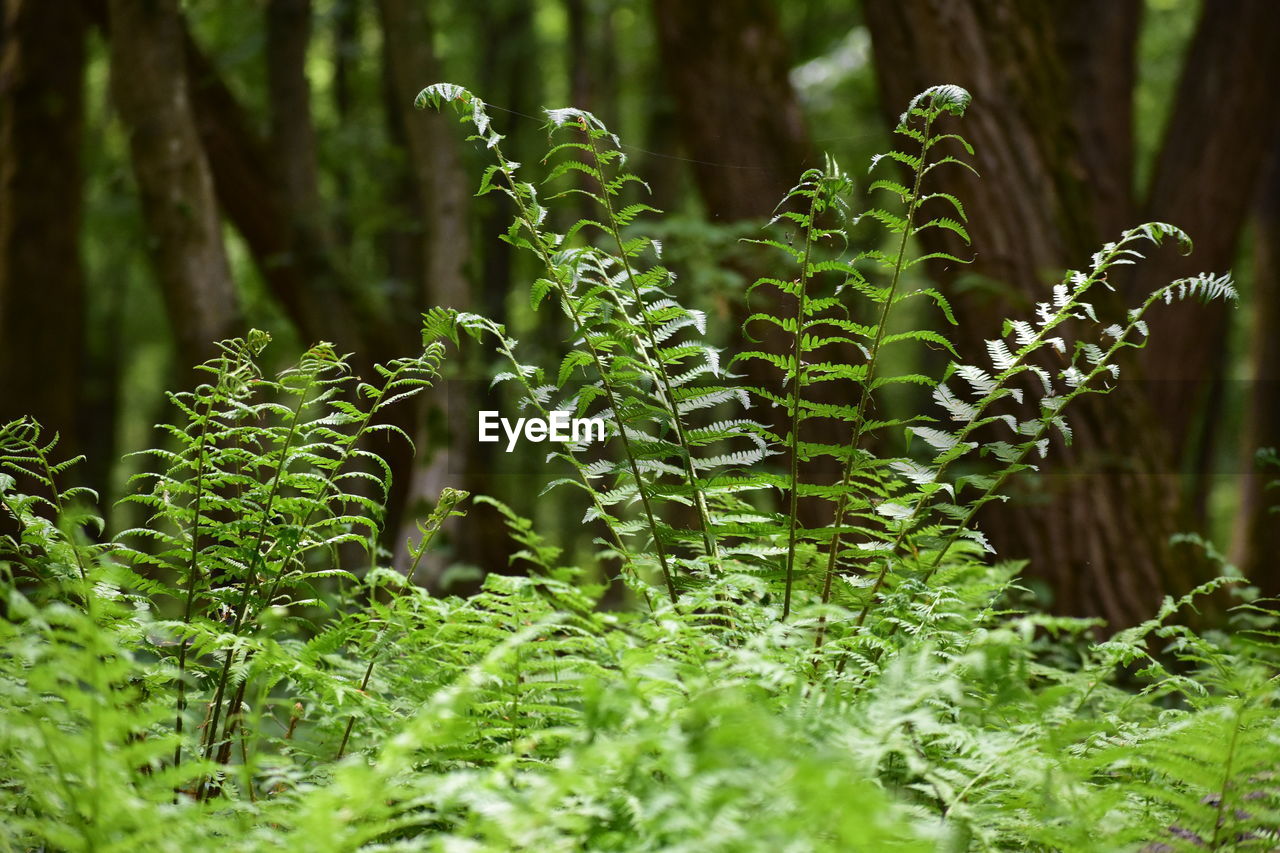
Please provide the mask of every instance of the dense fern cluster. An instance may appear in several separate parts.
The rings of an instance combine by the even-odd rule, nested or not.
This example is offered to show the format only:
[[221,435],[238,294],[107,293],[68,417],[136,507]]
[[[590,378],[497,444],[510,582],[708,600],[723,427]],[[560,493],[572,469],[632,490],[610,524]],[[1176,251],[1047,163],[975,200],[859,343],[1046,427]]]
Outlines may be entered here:
[[[1269,849],[1280,844],[1276,617],[1242,590],[1230,632],[1196,635],[1177,620],[1201,596],[1232,583],[1231,574],[1166,604],[1154,619],[1097,643],[1093,623],[1026,611],[1013,564],[995,561],[974,515],[1069,432],[1068,406],[1114,383],[1123,351],[1144,344],[1146,311],[1170,299],[1233,297],[1226,276],[1173,281],[1118,317],[1101,316],[1092,293],[1147,245],[1186,236],[1161,222],[1130,229],[1051,289],[1031,319],[1011,320],[977,363],[963,360],[941,333],[893,324],[898,305],[921,298],[952,319],[943,294],[911,285],[918,234],[941,227],[967,239],[962,200],[929,190],[934,168],[964,168],[970,148],[951,128],[969,101],[957,86],[934,87],[913,100],[897,129],[908,144],[872,163],[882,204],[855,216],[852,178],[833,162],[805,174],[778,209],[798,239],[762,238],[792,271],[758,281],[751,298],[790,308],[752,313],[745,328],[772,327],[788,346],[725,354],[706,343],[705,317],[683,305],[658,241],[644,235],[645,206],[617,141],[593,115],[574,109],[548,112],[550,200],[505,156],[482,101],[457,86],[425,89],[420,105],[455,105],[493,159],[479,191],[505,193],[517,214],[506,238],[542,264],[529,300],[558,307],[570,332],[557,364],[529,364],[507,329],[481,316],[438,309],[426,313],[423,351],[361,378],[326,344],[274,378],[260,368],[265,335],[224,342],[197,389],[171,396],[179,417],[130,499],[147,512],[141,525],[105,540],[89,494],[63,486],[70,465],[31,420],[0,428],[0,566],[5,591],[0,691],[0,840],[6,848],[231,849],[665,850]],[[565,566],[563,551],[498,499],[448,490],[419,528],[408,573],[394,572],[380,544],[383,500],[393,476],[370,437],[393,434],[385,409],[425,389],[464,334],[497,352],[497,381],[512,383],[529,412],[600,416],[611,424],[606,446],[556,445],[546,461],[563,472],[549,485],[600,533],[597,565]],[[507,521],[523,575],[489,577],[473,597],[433,597],[411,581],[441,524],[473,501],[491,504]],[[889,352],[926,345],[955,356],[940,377],[904,371]],[[935,405],[905,417],[878,403],[888,386],[923,386]],[[559,233],[548,205],[563,194],[585,195],[594,213]],[[637,606],[622,611],[600,609],[601,574],[622,576]],[[853,252],[848,234],[860,219],[885,229],[881,248]],[[748,381],[731,370],[764,364],[773,379]]]

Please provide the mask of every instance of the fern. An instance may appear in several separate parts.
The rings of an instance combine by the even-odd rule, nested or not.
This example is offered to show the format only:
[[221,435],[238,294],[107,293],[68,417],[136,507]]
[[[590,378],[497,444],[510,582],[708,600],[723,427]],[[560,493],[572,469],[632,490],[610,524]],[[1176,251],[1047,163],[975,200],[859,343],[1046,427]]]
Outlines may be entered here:
[[[783,381],[744,389],[705,342],[704,317],[682,305],[678,282],[664,264],[615,138],[587,112],[550,111],[550,181],[584,173],[595,214],[558,235],[534,185],[503,155],[483,104],[457,86],[426,89],[423,102],[458,103],[495,159],[480,188],[510,195],[518,215],[507,237],[543,264],[530,303],[556,302],[572,324],[565,351],[546,364],[528,363],[508,329],[478,315],[437,308],[425,312],[421,353],[380,366],[366,383],[325,343],[273,378],[261,369],[265,334],[223,342],[194,389],[170,396],[180,423],[164,427],[129,500],[147,512],[139,526],[107,540],[89,492],[62,485],[72,464],[30,419],[0,426],[0,815],[0,845],[17,849],[227,849],[296,849],[929,850],[1269,849],[1277,845],[1280,638],[1274,606],[1243,589],[1226,630],[1197,634],[1178,620],[1205,595],[1225,595],[1239,580],[1208,541],[1183,536],[1222,564],[1221,577],[1164,604],[1152,619],[1097,642],[1098,622],[1045,615],[1025,606],[1016,563],[995,561],[974,515],[1072,431],[1066,415],[1077,399],[1112,388],[1123,356],[1146,344],[1148,312],[1171,300],[1235,298],[1229,277],[1201,275],[1167,284],[1116,317],[1093,303],[1115,267],[1140,261],[1144,245],[1187,236],[1159,222],[1128,230],[1055,286],[1030,318],[1013,318],[970,364],[932,329],[896,331],[895,306],[921,296],[952,318],[940,293],[914,288],[912,238],[929,227],[965,234],[963,201],[927,190],[931,169],[958,162],[937,146],[960,141],[936,122],[964,110],[967,94],[938,86],[913,101],[898,128],[914,145],[876,160],[909,169],[911,180],[872,182],[901,202],[862,215],[895,248],[854,250],[851,181],[833,161],[802,176],[774,221],[800,230],[799,246],[764,236],[793,271],[755,283],[795,301],[792,314],[753,313],[788,336],[782,353],[756,347],[725,361],[768,363]],[[412,583],[415,567],[468,495],[449,488],[419,525],[408,573],[393,571],[379,542],[391,471],[368,439],[396,432],[384,415],[436,379],[447,340],[458,346],[465,335],[497,350],[496,381],[512,385],[529,413],[596,413],[613,423],[608,446],[558,445],[546,457],[564,470],[548,487],[582,498],[585,523],[603,525],[598,561],[618,559],[641,606],[607,610],[594,572],[497,497],[472,497],[499,512],[516,547],[514,576],[491,574],[470,597],[436,597]],[[940,377],[893,372],[886,350],[929,346],[956,356]],[[898,382],[927,388],[934,403],[902,416],[877,411],[882,389]],[[745,393],[786,412],[777,434],[737,411]],[[805,499],[830,505],[835,524],[808,530],[797,519]],[[835,482],[809,482],[802,462],[835,460]],[[846,426],[839,443],[809,440],[819,420]],[[903,430],[913,446],[886,455],[884,437]],[[860,354],[853,364],[831,355],[845,346]]]
[[[731,514],[743,508],[733,497],[740,485],[715,475],[724,468],[736,469],[762,461],[768,449],[751,434],[758,427],[748,420],[715,418],[701,425],[686,423],[687,416],[746,398],[738,388],[705,379],[720,375],[718,353],[690,334],[704,331],[704,317],[683,307],[666,292],[674,277],[660,262],[660,244],[645,237],[624,237],[622,229],[651,208],[641,203],[617,207],[622,190],[639,179],[625,170],[625,158],[611,133],[592,115],[578,110],[548,110],[550,128],[575,137],[554,145],[549,156],[570,155],[552,168],[547,181],[582,172],[600,182],[600,192],[571,188],[568,193],[584,193],[601,209],[601,220],[580,220],[564,235],[545,229],[546,211],[533,184],[517,179],[517,166],[503,156],[482,100],[459,88],[442,83],[422,91],[419,106],[457,103],[497,162],[482,178],[481,193],[499,189],[515,201],[518,217],[506,239],[535,252],[547,273],[531,290],[531,303],[537,308],[548,293],[555,292],[577,336],[557,375],[557,386],[562,388],[579,367],[593,368],[593,381],[573,392],[562,407],[585,413],[597,399],[604,405],[597,413],[611,420],[626,463],[605,469],[614,485],[596,496],[607,507],[639,499],[669,593],[675,598],[676,583],[670,550],[688,538],[662,521],[659,510],[666,503],[693,505],[703,556],[713,569],[721,565],[715,530],[732,527],[734,516],[716,519],[712,502],[719,501]],[[574,238],[586,230],[600,231],[612,244],[613,250],[574,244]],[[694,452],[743,441],[746,447],[698,456]],[[698,559],[685,557],[690,569],[697,572]],[[654,260],[649,267],[640,266],[646,254]]]

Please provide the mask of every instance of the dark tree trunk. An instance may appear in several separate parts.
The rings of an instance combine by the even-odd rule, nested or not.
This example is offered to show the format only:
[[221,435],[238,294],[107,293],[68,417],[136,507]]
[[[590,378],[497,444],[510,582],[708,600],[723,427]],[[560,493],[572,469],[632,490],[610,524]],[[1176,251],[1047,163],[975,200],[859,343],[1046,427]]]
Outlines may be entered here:
[[670,90],[676,100],[676,109],[684,146],[693,163],[694,176],[711,218],[731,221],[768,216],[805,167],[811,153],[801,108],[789,81],[790,59],[773,4],[767,0],[727,0],[710,4],[683,0],[655,0],[654,7],[660,50]]
[[213,353],[213,343],[237,331],[237,299],[222,241],[221,222],[209,164],[195,127],[188,90],[183,29],[177,0],[110,0],[112,95],[128,133],[132,163],[144,217],[152,240],[151,256],[174,334],[178,357],[188,367]]
[[[353,77],[358,59],[360,23],[358,0],[339,0],[333,15],[333,81],[331,90],[334,108],[340,125],[346,125],[352,115]],[[352,179],[350,170],[344,161],[333,165],[336,190],[334,225],[339,246],[350,246],[353,234],[350,209],[352,197]]]
[[0,62],[0,423],[26,414],[36,417],[51,434],[61,433],[65,452],[76,453],[95,428],[110,433],[111,424],[80,424],[84,327],[84,282],[79,247],[82,201],[81,146],[86,23],[78,2],[51,3],[46,0],[10,0],[5,4],[3,58]]
[[380,0],[395,111],[394,118],[403,130],[408,153],[411,182],[413,186],[422,263],[413,301],[418,309],[438,305],[469,308],[469,289],[464,267],[469,251],[467,213],[470,190],[460,163],[460,140],[451,117],[414,108],[414,98],[423,87],[439,81],[440,71],[431,47],[432,28],[422,5],[404,0]]
[[[1233,265],[1245,218],[1256,199],[1255,187],[1280,135],[1280,117],[1275,110],[1259,110],[1256,105],[1273,101],[1275,81],[1280,79],[1280,5],[1270,0],[1221,0],[1205,4],[1184,68],[1144,206],[1144,218],[1171,222],[1185,229],[1195,242],[1195,250],[1188,258],[1165,252],[1159,264],[1139,268],[1134,286],[1144,293],[1168,280],[1202,271],[1224,272]],[[1229,306],[1220,302],[1208,306],[1192,303],[1173,305],[1155,320],[1152,340],[1141,361],[1157,421],[1172,425],[1174,449],[1193,466],[1187,492],[1198,519],[1203,516],[1204,481],[1220,407]]]
[[[507,154],[518,162],[533,163],[541,156],[541,144],[534,134],[516,133],[517,125],[536,126],[524,116],[536,116],[542,104],[541,79],[528,71],[538,66],[537,43],[532,37],[510,40],[493,53],[480,74],[480,91],[489,94],[484,98],[497,108],[494,118],[496,129],[509,138],[504,146]],[[507,320],[507,297],[512,292],[516,250],[501,238],[515,212],[504,196],[491,194],[476,202],[480,215],[481,257],[479,311],[497,323]],[[481,38],[486,32],[531,33],[534,28],[534,10],[531,0],[495,0],[486,6],[486,15],[480,19]]]
[[[569,71],[569,105],[590,112],[599,118],[616,133],[618,67],[610,17],[607,10],[602,10],[601,5],[590,0],[564,0],[568,33],[566,46]],[[571,222],[595,216],[594,201],[580,195],[566,200],[568,205],[578,208],[566,220]],[[579,186],[584,192],[599,193],[600,183],[583,172],[575,176]]]
[[1239,568],[1269,597],[1280,597],[1280,490],[1280,468],[1259,468],[1254,458],[1256,449],[1266,447],[1280,451],[1280,146],[1272,155],[1268,179],[1263,183],[1255,219],[1252,305],[1253,309],[1250,361],[1253,376],[1246,398],[1246,424],[1242,449],[1244,457],[1243,500],[1237,519],[1234,559]]
[[312,13],[310,0],[269,0],[266,15],[268,97],[271,109],[270,122],[270,147],[283,196],[289,208],[295,232],[300,235],[298,242],[321,246],[327,242],[319,192],[316,141],[310,106],[311,90],[306,74],[306,59],[311,37]]
[[[979,359],[982,338],[994,335],[1002,318],[1025,310],[1065,268],[1080,268],[1099,245],[1140,220],[1136,211],[1183,226],[1203,245],[1186,265],[1162,249],[1124,289],[1131,298],[1191,269],[1221,269],[1230,264],[1244,207],[1208,199],[1209,186],[1248,187],[1260,161],[1251,145],[1228,159],[1216,154],[1221,146],[1236,145],[1238,127],[1248,123],[1266,138],[1276,121],[1247,113],[1242,104],[1258,103],[1268,79],[1263,45],[1275,38],[1273,6],[1261,1],[1214,4],[1200,24],[1149,200],[1144,204],[1133,197],[1131,90],[1139,4],[1131,0],[1096,0],[1059,6],[1004,0],[946,3],[906,0],[866,4],[885,112],[894,116],[914,93],[936,83],[953,82],[971,90],[976,101],[959,129],[974,143],[981,180],[956,172],[936,176],[967,205],[976,261],[970,268],[998,284],[981,295],[959,296],[961,350]],[[1180,425],[1202,389],[1193,382],[1161,382],[1159,395],[1145,382],[1126,382],[1122,400],[1089,401],[1070,414],[1077,431],[1072,448],[1059,448],[1059,472],[1039,479],[1035,499],[993,509],[983,521],[1004,557],[1030,557],[1029,574],[1047,582],[1057,610],[1104,617],[1120,626],[1148,616],[1165,593],[1179,593],[1207,575],[1209,566],[1167,545],[1169,534],[1198,526],[1178,473],[1190,433]],[[1153,346],[1125,367],[1127,378],[1217,376],[1223,355],[1218,308],[1190,313],[1162,312],[1152,318]],[[1208,334],[1190,333],[1182,323],[1207,324]],[[1168,354],[1181,346],[1191,353],[1188,360]],[[1220,96],[1210,107],[1208,89]]]
[[590,111],[613,129],[618,119],[617,100],[619,81],[618,53],[613,22],[613,4],[589,0],[565,0],[564,4],[568,23],[568,49],[570,105]]
[[[273,160],[276,144],[265,141],[254,131],[252,121],[188,33],[184,33],[184,48],[196,129],[210,165],[218,200],[247,245],[267,286],[305,342],[329,340],[345,351],[371,355],[365,341],[392,341],[380,314],[368,294],[359,292],[335,267],[327,247],[305,242],[315,233],[295,228],[297,219]],[[296,102],[282,109],[298,110]]]
[[[271,116],[266,167],[270,174],[263,186],[247,200],[237,201],[237,207],[259,203],[262,196],[273,192],[283,218],[281,239],[289,248],[277,254],[264,254],[259,265],[275,268],[280,294],[308,345],[322,339],[336,343],[341,351],[354,353],[357,368],[402,352],[396,344],[409,344],[412,336],[384,334],[375,310],[341,274],[333,256],[335,248],[319,186],[317,145],[310,103],[311,89],[306,73],[306,58],[311,39],[312,13],[310,0],[269,0],[266,13],[268,98]],[[360,306],[354,324],[349,313],[354,304]],[[229,188],[225,196],[241,191],[245,188]],[[215,177],[221,172],[215,160]]]

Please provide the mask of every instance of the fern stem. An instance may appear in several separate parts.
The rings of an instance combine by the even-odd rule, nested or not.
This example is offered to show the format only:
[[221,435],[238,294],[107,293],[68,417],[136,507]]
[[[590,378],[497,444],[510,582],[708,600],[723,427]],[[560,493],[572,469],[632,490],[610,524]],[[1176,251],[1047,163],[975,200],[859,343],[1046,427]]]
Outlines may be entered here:
[[[599,495],[592,485],[584,467],[571,451],[565,451],[565,456],[578,474],[590,497],[597,514],[612,535],[618,552],[625,564],[631,569],[633,576],[639,578],[639,573],[635,565],[634,558],[621,533],[599,499]],[[549,419],[550,413],[542,404],[525,379],[521,369],[521,365],[511,348],[510,341],[486,320],[486,328],[494,335],[498,342],[498,349],[513,367],[513,374],[525,387],[527,398],[542,416]],[[674,587],[668,582],[667,589],[673,603],[676,602]],[[665,570],[665,550],[660,553]],[[663,545],[655,540],[657,549],[661,549]],[[664,571],[664,579],[669,580],[669,573]],[[647,603],[652,607],[651,602],[646,598]]]
[[1065,396],[1049,417],[1042,416],[1039,429],[1023,446],[1022,450],[977,499],[970,502],[969,509],[944,541],[922,578],[922,583],[927,583],[933,576],[948,551],[964,530],[968,529],[980,508],[1003,486],[1041,440],[1047,436],[1053,425],[1053,418],[1062,412],[1070,402],[1089,391],[1089,383],[1108,370],[1108,366],[1123,347],[1136,345],[1126,343],[1128,337],[1139,325],[1144,314],[1158,299],[1163,297],[1167,288],[1161,288],[1149,296],[1140,308],[1131,315],[1129,322],[1092,370],[1081,379],[1076,387]]
[[[841,528],[844,522],[858,449],[866,424],[865,410],[870,400],[878,358],[896,293],[904,269],[907,244],[913,232],[914,219],[919,205],[920,192],[926,168],[932,119],[931,115],[926,117],[922,139],[920,159],[915,170],[914,183],[907,209],[889,288],[881,310],[876,331],[867,361],[867,373],[859,387],[859,395],[855,413],[856,419],[848,448],[834,520],[834,528],[827,563],[821,600],[823,604],[829,603],[841,545]],[[825,637],[825,618],[819,624],[816,646],[820,649]],[[856,623],[861,626],[863,617]]]
[[[1107,270],[1124,252],[1124,247],[1138,231],[1132,230],[1113,246],[1110,252],[1098,261],[1090,275],[1074,288],[1068,300],[1058,309],[1053,321],[1045,323],[1032,340],[1018,350],[1013,362],[996,377],[996,385],[974,406],[974,413],[955,435],[957,441],[963,443],[985,420],[983,416],[992,403],[1002,397],[1007,382],[1022,371],[1027,358],[1044,344],[1052,333],[1067,317],[1072,316],[1082,297],[1092,286],[1105,279]],[[1008,469],[1019,465],[1035,444],[1047,434],[1050,425],[1047,420],[1027,444],[1025,449],[983,494],[960,523],[924,576],[924,582],[928,581],[958,534],[971,523],[978,507],[1001,488],[1008,478]],[[1055,413],[1061,412],[1068,402],[1084,391],[1088,384],[1118,352],[1123,342],[1137,327],[1143,315],[1170,287],[1157,289],[1130,318],[1130,322],[1101,360],[1097,368],[1081,381],[1080,387],[1066,397]],[[933,495],[924,495],[912,506],[910,514],[902,521],[887,558],[891,560],[918,522],[922,512],[932,503]],[[872,602],[886,579],[889,562],[885,562],[860,613],[857,623],[860,627],[864,622]],[[939,465],[934,476],[940,479],[953,460],[949,460]]]
[[[386,376],[382,387],[354,433],[328,475],[324,478],[316,504],[311,507],[301,526],[307,528],[315,515],[327,499],[330,491],[336,488],[337,479],[350,460],[352,455],[359,447],[359,442],[372,424],[375,416],[380,412],[384,401],[394,384],[408,367],[408,363],[402,362]],[[301,539],[281,562],[282,570],[278,573],[268,594],[264,599],[268,603],[273,600],[285,575],[284,567],[300,554]],[[371,542],[369,552],[376,553],[375,543]],[[371,538],[377,534],[371,534]]]
[[[300,390],[298,403],[293,413],[286,439],[282,447],[279,462],[274,473],[271,487],[260,518],[253,554],[242,589],[242,595],[233,621],[232,634],[238,634],[244,622],[252,592],[256,585],[256,574],[262,559],[261,549],[266,537],[266,527],[277,496],[284,471],[288,463],[288,454],[296,435],[302,411],[305,407],[307,396],[307,387]],[[221,704],[224,697],[235,649],[227,649],[213,704],[213,716],[207,732],[207,738],[203,751],[206,761],[212,756],[217,737],[217,730],[221,716]],[[197,799],[202,797],[206,782],[202,778]]]
[[[1097,264],[1089,276],[1073,289],[1069,298],[1057,311],[1052,322],[1045,323],[1030,342],[1019,348],[1012,363],[997,376],[995,387],[974,405],[974,413],[955,435],[957,442],[963,443],[984,421],[984,414],[991,404],[1003,396],[1007,382],[1023,370],[1027,357],[1039,349],[1048,339],[1050,335],[1080,303],[1080,299],[1092,286],[1105,279],[1106,271],[1121,254],[1128,239],[1122,239]],[[883,587],[892,560],[933,499],[933,495],[924,495],[912,506],[911,511],[903,521],[856,621],[858,628],[864,624],[872,603]],[[1146,310],[1168,288],[1163,288],[1152,295],[1133,318],[1134,322],[1121,334],[1121,341],[1136,327],[1136,322]],[[1008,476],[1006,471],[984,494],[990,495],[1003,486]],[[1015,463],[1020,463],[1032,445],[1047,432],[1047,423],[1028,445],[1028,450],[1019,456]],[[939,465],[935,472],[935,478],[940,478],[954,460],[947,460]],[[976,512],[974,506],[956,530],[963,529],[971,522]],[[937,560],[924,576],[926,582],[932,575],[938,564]],[[938,561],[954,541],[954,535],[946,543]],[[1107,355],[1108,360],[1119,348],[1114,345]],[[1088,379],[1096,375],[1096,370]]]
[[[37,456],[43,469],[52,494],[56,517],[60,520],[65,510],[63,499],[55,483],[55,475],[48,461],[47,454],[33,444],[37,452]],[[80,550],[79,544],[76,540],[74,532],[66,533],[66,538],[71,547],[81,580],[86,586],[84,593],[87,608],[89,605],[89,599],[91,592],[87,587],[87,571]]]
[[[205,451],[210,420],[212,416],[213,400],[212,395],[206,403],[197,448],[197,469],[195,473],[196,490],[194,504],[194,515],[191,537],[191,551],[188,563],[188,575],[183,617],[183,625],[190,625],[193,615],[193,605],[197,581],[199,545],[202,517],[202,504],[204,493],[206,455]],[[179,646],[178,663],[178,674],[176,684],[176,697],[174,767],[180,767],[184,724],[183,716],[186,710],[185,678],[187,653],[189,642],[184,636]]]
[[[634,270],[624,246],[608,187],[603,185],[604,167],[596,139],[583,120],[581,126],[589,144],[602,185],[602,191],[598,197],[605,211],[607,227],[618,249],[618,257],[629,283],[651,354],[646,360],[651,363],[671,415],[673,427],[688,481],[696,506],[706,554],[714,562],[718,564],[719,557],[708,506],[693,465],[692,455],[666,368],[662,360],[652,323],[648,316]],[[643,344],[639,348],[641,353],[646,353]]]
[[[411,362],[399,362],[397,367],[386,375],[382,387],[378,391],[375,398],[328,474],[324,479],[316,501],[304,519],[301,526],[306,529],[327,498],[331,490],[335,490],[337,481],[376,416],[381,410],[388,395],[395,384],[410,366]],[[281,561],[281,568],[263,600],[268,604],[273,601],[285,576],[287,566],[301,552],[300,541]],[[229,711],[223,738],[224,750],[229,747],[233,724],[233,717]],[[239,706],[245,691],[243,682],[239,688],[237,698],[230,704],[234,707]],[[407,577],[412,578],[421,557],[415,562]],[[369,548],[370,553],[376,552],[376,545],[371,540]],[[251,649],[246,655],[246,663],[251,660],[254,653]]]
[[619,436],[652,534],[664,581],[672,603],[678,602],[678,595],[650,498],[646,491],[624,422],[613,383],[609,379],[604,359],[596,347],[564,280],[562,270],[552,259],[546,246],[544,236],[539,230],[519,189],[510,163],[495,144],[493,148],[501,172],[511,186],[509,194],[517,206],[520,220],[533,239],[530,244],[552,277],[563,304],[568,310],[576,332],[581,334],[600,376],[602,387],[617,426]]
[[[440,513],[438,507],[432,518],[428,520],[428,525],[419,544],[417,553],[413,562],[405,573],[405,582],[410,585],[431,542],[447,517],[452,507],[446,508],[445,513]],[[390,630],[390,625],[386,625],[375,638],[367,666],[360,682],[358,690],[363,695],[367,689],[379,654],[383,646],[385,638]],[[353,713],[348,720],[334,760],[340,760],[344,754],[354,727],[356,717]]]
[[809,280],[814,228],[821,182],[821,178],[810,200],[805,242],[798,285],[796,320],[792,356],[792,379],[790,429],[788,437],[790,489],[788,519],[788,542],[783,609],[781,618],[784,622],[790,615],[793,586],[798,520],[799,476],[799,441],[802,377],[802,357],[804,325],[807,314],[807,289]]
[[1227,797],[1233,773],[1233,768],[1240,734],[1243,727],[1243,696],[1236,696],[1238,701],[1235,708],[1235,721],[1228,746],[1223,769],[1223,778],[1218,795],[1213,834],[1209,847],[1212,851],[1218,849],[1220,835],[1224,826]]
[[[653,538],[655,551],[669,596],[674,604],[678,602],[678,595],[658,524],[627,434],[612,383],[609,379],[603,360],[581,320],[577,307],[569,296],[569,290],[562,271],[551,258],[544,235],[538,230],[538,222],[531,214],[520,185],[514,178],[514,166],[503,154],[499,145],[500,135],[486,131],[488,120],[482,101],[464,90],[454,89],[447,97],[447,101],[456,99],[473,107],[471,120],[480,133],[479,137],[493,153],[497,169],[507,181],[508,187],[503,190],[517,207],[519,221],[530,234],[532,239],[529,245],[547,269],[564,305],[570,314],[576,331],[582,335],[601,379],[601,386],[605,392],[642,505],[646,520]],[[425,90],[419,96],[418,105],[431,102],[430,96],[423,100],[430,90]]]

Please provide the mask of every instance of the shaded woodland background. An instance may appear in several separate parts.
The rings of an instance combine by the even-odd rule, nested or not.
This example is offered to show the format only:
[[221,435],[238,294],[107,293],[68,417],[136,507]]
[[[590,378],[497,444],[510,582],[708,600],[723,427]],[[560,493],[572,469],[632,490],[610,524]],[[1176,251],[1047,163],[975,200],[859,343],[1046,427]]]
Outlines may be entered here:
[[[1028,582],[1055,609],[1128,623],[1147,615],[1164,592],[1181,592],[1211,569],[1191,548],[1168,545],[1175,531],[1209,533],[1265,593],[1280,595],[1280,530],[1253,451],[1280,444],[1280,116],[1273,104],[1280,66],[1280,4],[1269,0],[864,0],[487,0],[0,0],[0,418],[33,414],[87,460],[79,475],[104,496],[110,531],[130,526],[130,505],[116,505],[142,461],[120,456],[158,441],[150,426],[169,416],[163,390],[195,383],[190,366],[211,355],[213,340],[267,328],[282,366],[308,342],[328,339],[365,366],[416,350],[420,312],[435,304],[477,311],[509,325],[539,363],[555,364],[555,312],[532,315],[523,294],[534,269],[498,238],[511,215],[497,196],[472,197],[483,164],[452,119],[413,110],[414,95],[432,81],[460,82],[494,105],[512,157],[532,164],[541,158],[540,107],[572,104],[594,111],[616,131],[667,217],[656,223],[688,298],[708,310],[725,346],[734,347],[747,283],[773,263],[738,239],[755,233],[802,170],[830,151],[857,177],[912,94],[937,82],[959,83],[975,95],[965,126],[983,180],[939,172],[969,212],[975,263],[935,270],[961,321],[949,331],[963,353],[978,353],[1004,317],[1024,312],[1066,268],[1080,267],[1100,244],[1146,218],[1169,221],[1192,233],[1194,255],[1159,254],[1134,280],[1113,282],[1122,298],[1188,272],[1234,268],[1245,297],[1239,310],[1189,305],[1162,311],[1120,391],[1075,415],[1076,439],[1051,474],[1022,482],[1018,499],[991,511],[983,522],[1004,557],[1029,559]],[[419,446],[383,445],[398,475],[386,544],[393,550],[443,485],[496,494],[585,550],[580,508],[538,499],[538,466],[476,442],[461,380],[397,415]],[[508,551],[497,521],[478,509],[456,529],[429,582],[438,588],[477,570],[506,571]],[[450,365],[451,377],[474,380],[488,372],[486,353],[466,348]]]

